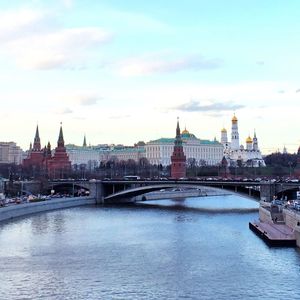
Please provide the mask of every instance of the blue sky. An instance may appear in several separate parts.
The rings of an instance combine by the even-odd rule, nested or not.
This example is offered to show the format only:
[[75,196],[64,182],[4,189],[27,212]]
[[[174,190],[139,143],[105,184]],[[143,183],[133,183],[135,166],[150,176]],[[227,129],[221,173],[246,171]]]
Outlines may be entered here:
[[300,39],[300,1],[254,1],[204,1],[198,0],[174,1],[136,1],[130,0],[88,1],[64,0],[35,1],[1,1],[0,6],[0,94],[1,104],[0,117],[1,127],[0,140],[17,142],[22,148],[27,149],[35,131],[35,125],[39,124],[42,143],[46,144],[48,140],[55,146],[61,121],[63,124],[66,143],[82,144],[84,133],[91,144],[108,143],[121,143],[131,145],[140,140],[146,141],[162,137],[171,137],[175,135],[176,117],[180,117],[181,125],[200,138],[207,139],[220,138],[220,130],[224,125],[230,135],[231,117],[235,111],[239,121],[241,143],[256,129],[260,148],[266,154],[286,146],[290,152],[295,152],[300,144],[298,114],[300,95],[299,68]]

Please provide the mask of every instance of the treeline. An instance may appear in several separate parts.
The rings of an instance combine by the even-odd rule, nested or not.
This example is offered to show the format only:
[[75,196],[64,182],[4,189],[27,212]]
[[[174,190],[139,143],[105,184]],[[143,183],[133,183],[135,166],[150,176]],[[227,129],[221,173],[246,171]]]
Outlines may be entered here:
[[285,167],[290,168],[288,167],[295,168],[297,164],[297,158],[298,158],[297,154],[291,154],[285,153],[287,154],[279,153],[273,153],[271,154],[266,156],[264,159],[267,166],[274,166],[272,167],[278,166]]

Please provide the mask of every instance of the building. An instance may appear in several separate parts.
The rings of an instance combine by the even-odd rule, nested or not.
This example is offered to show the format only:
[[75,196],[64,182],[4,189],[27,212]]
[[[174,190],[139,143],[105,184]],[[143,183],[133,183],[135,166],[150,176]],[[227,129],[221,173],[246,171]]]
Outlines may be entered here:
[[[64,178],[67,173],[71,170],[71,161],[70,161],[64,145],[63,131],[61,126],[60,128],[59,135],[57,143],[57,147],[55,148],[54,153],[52,156],[45,156],[45,161],[47,165],[48,174],[50,178]],[[51,147],[47,153],[51,154]]]
[[184,154],[183,148],[182,141],[179,124],[179,120],[177,120],[176,137],[175,136],[173,155],[172,153],[171,160],[171,178],[177,179],[186,177],[186,157]]
[[3,164],[17,164],[17,165],[21,164],[24,156],[24,152],[23,151],[19,146],[17,146],[15,142],[0,142],[0,163]]
[[37,125],[36,129],[36,133],[35,133],[33,145],[30,142],[30,147],[27,153],[27,157],[23,160],[23,166],[26,168],[32,167],[30,168],[40,169],[44,168],[44,149],[41,149],[41,144],[38,125]]
[[73,144],[70,144],[66,145],[66,150],[72,165],[73,166],[78,166],[83,165],[87,166],[87,168],[92,170],[99,166],[101,161],[107,161],[109,157],[109,154],[110,150],[108,146],[104,147],[105,146],[86,146],[86,144],[82,146],[78,146]]
[[235,166],[239,165],[244,166],[253,167],[266,166],[264,161],[261,153],[258,146],[258,141],[255,130],[253,138],[249,136],[245,139],[246,147],[240,144],[239,138],[238,121],[237,116],[236,118],[235,113],[232,119],[231,138],[231,142],[228,142],[227,131],[224,127],[221,131],[221,142],[223,146],[224,154],[225,157],[228,161],[230,166]]
[[132,160],[138,163],[141,159],[146,157],[146,153],[144,145],[140,144],[141,145],[137,144],[134,146],[125,146],[121,145],[112,147],[110,152],[109,155],[110,158],[114,157],[115,158],[119,161],[125,161]]
[[83,146],[78,146],[70,144],[66,146],[66,150],[73,166],[78,165],[83,165],[87,166],[87,168],[92,170],[99,166],[101,162],[106,162],[110,160],[125,161],[132,160],[138,163],[140,159],[146,157],[144,142],[139,142],[133,146],[115,145],[108,145],[108,144],[93,146],[87,146],[84,138]]
[[[224,149],[222,144],[215,140],[211,141],[197,138],[194,134],[190,133],[186,128],[181,134],[183,149],[183,151],[186,157],[187,163],[191,160],[195,160],[195,163],[200,166],[209,165],[207,166],[219,165],[223,157],[223,153]],[[146,153],[146,157],[151,164],[158,165],[167,166],[171,164],[171,158],[173,151],[175,138],[161,138],[149,142],[145,144]]]
[[51,146],[49,142],[44,148],[41,147],[41,143],[39,134],[39,130],[38,126],[37,126],[33,144],[34,145],[30,144],[30,148],[27,153],[27,157],[23,159],[23,164],[24,168],[31,169],[34,177],[37,174],[45,176],[47,174],[51,178],[63,178],[65,174],[69,171],[71,167],[71,163],[68,157],[64,143],[63,133],[62,126],[60,128],[58,141],[57,146],[52,154]]

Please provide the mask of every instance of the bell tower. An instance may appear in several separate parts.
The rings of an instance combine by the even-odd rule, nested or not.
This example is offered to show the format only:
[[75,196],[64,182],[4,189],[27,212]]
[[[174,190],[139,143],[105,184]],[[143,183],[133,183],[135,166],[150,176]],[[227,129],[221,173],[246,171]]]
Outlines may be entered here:
[[232,124],[231,141],[231,149],[234,150],[238,150],[240,148],[239,139],[238,124],[238,120],[234,113],[234,115],[232,119]]

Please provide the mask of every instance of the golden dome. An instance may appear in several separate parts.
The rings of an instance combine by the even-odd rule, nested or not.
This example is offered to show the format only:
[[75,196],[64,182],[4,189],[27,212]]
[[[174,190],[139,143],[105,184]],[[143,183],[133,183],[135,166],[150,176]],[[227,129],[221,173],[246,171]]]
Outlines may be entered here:
[[232,122],[237,122],[238,120],[236,116],[235,117],[235,113],[232,119]]
[[251,137],[249,135],[247,139],[246,138],[246,143],[252,143],[253,142]]
[[221,131],[223,133],[227,133],[227,131],[224,127]]
[[189,134],[189,131],[185,128],[182,132],[182,134]]

